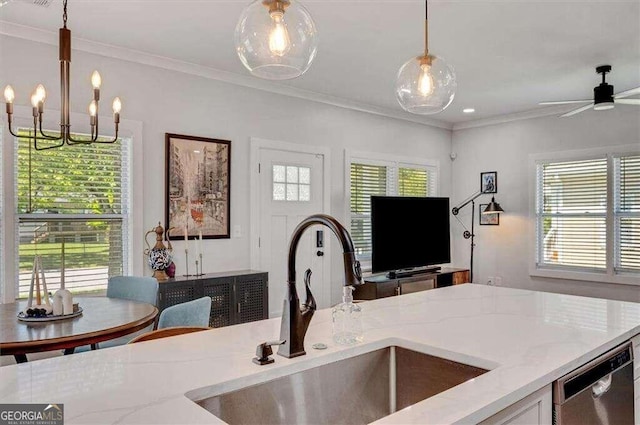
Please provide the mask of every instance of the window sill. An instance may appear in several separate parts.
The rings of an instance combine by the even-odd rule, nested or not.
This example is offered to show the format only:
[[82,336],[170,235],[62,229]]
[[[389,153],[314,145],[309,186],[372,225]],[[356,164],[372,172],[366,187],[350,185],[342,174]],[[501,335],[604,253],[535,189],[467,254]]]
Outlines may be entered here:
[[640,276],[638,275],[627,274],[623,275],[612,275],[604,273],[590,272],[583,272],[564,270],[533,268],[529,273],[531,277],[541,277],[557,279],[571,280],[586,281],[590,282],[607,283],[629,285],[640,286]]

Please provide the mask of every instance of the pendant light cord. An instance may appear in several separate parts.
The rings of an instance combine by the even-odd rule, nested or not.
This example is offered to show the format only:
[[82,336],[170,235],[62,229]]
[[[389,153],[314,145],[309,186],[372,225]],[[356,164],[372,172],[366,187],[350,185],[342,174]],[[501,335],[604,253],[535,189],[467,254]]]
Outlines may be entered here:
[[428,44],[428,0],[425,0],[425,52],[424,56],[427,57],[429,53]]
[[68,18],[67,9],[67,0],[64,0],[63,3],[63,26],[66,30],[67,26],[67,16]]

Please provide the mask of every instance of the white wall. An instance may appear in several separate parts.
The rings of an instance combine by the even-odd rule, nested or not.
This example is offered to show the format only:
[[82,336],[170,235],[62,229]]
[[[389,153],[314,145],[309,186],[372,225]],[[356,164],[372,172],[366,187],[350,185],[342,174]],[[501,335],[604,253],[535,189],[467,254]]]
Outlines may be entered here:
[[[143,138],[134,142],[143,144],[144,158],[134,158],[135,165],[144,169],[144,197],[135,207],[143,209],[143,229],[150,229],[164,218],[165,132],[232,140],[231,189],[231,225],[241,225],[242,238],[203,241],[205,253],[204,272],[249,268],[249,141],[251,137],[305,144],[328,146],[331,150],[331,213],[346,224],[344,188],[344,148],[433,159],[440,161],[441,179],[440,193],[445,197],[451,194],[450,131],[242,87],[189,75],[86,53],[73,51],[72,67],[72,111],[85,112],[91,95],[89,77],[93,69],[99,69],[103,78],[103,110],[109,110],[110,100],[117,94],[124,102],[122,117],[143,122]],[[12,83],[18,96],[16,104],[28,105],[28,96],[39,81],[49,89],[47,108],[59,108],[59,79],[57,47],[8,37],[0,37],[0,85]],[[340,264],[333,260],[333,279],[340,281]],[[4,166],[10,166],[13,158],[5,157]],[[183,246],[177,241],[173,246],[179,253]],[[134,259],[140,262],[144,259],[140,252]],[[108,125],[109,119],[103,119],[100,125]],[[179,271],[181,257],[177,256]],[[388,90],[394,89],[391,80]]]
[[[486,283],[488,276],[501,276],[503,286],[514,287],[640,302],[640,287],[635,286],[530,277],[529,272],[529,261],[533,253],[529,251],[529,236],[527,231],[531,206],[529,202],[529,186],[533,176],[529,175],[529,154],[637,144],[640,149],[640,109],[632,106],[619,106],[613,110],[600,112],[588,111],[570,118],[546,117],[453,131],[453,152],[458,153],[453,165],[453,182],[454,204],[479,189],[479,176],[482,171],[498,171],[498,193],[495,198],[507,212],[501,216],[500,226],[477,226],[476,220],[475,282]],[[454,218],[452,228],[454,239],[453,263],[460,265],[469,265],[469,241],[462,238],[463,229]],[[459,217],[466,226],[470,226],[470,205],[460,213]],[[477,200],[485,204],[490,200],[490,196],[484,195]]]

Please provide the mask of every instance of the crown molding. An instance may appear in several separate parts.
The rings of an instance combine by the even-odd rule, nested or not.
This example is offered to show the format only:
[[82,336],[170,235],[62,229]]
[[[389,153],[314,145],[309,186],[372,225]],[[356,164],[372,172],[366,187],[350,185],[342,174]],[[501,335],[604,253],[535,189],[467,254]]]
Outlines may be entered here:
[[[126,48],[73,37],[73,50],[94,54],[106,57],[160,68],[254,89],[330,105],[343,108],[448,130],[452,129],[452,124],[395,110],[293,87],[256,78],[249,75],[243,75],[218,69]],[[58,45],[57,33],[28,26],[0,20],[0,34],[6,36],[52,45]]]
[[461,130],[488,126],[502,124],[510,122],[537,118],[563,114],[576,107],[573,105],[562,105],[560,106],[550,106],[534,110],[520,112],[481,119],[459,123],[453,124],[452,128],[453,132]]

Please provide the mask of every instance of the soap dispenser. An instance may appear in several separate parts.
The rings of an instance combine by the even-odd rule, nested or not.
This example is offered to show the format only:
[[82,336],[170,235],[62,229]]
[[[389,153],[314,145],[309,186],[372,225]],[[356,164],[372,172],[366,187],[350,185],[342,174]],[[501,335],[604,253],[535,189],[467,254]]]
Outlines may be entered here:
[[362,308],[358,305],[353,303],[353,297],[352,292],[355,288],[352,286],[343,286],[343,302],[335,306],[332,311],[333,329],[333,340],[337,343],[343,345],[352,345],[363,341],[363,334],[361,318],[362,314]]

